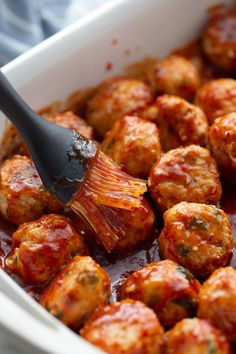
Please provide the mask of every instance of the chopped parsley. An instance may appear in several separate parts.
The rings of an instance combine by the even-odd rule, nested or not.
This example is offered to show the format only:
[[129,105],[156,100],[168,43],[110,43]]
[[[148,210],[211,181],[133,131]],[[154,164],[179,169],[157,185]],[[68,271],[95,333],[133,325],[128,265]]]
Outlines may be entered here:
[[188,247],[184,245],[178,245],[176,248],[177,252],[183,257],[189,256],[187,255],[191,252],[190,251],[189,247]]
[[208,223],[199,218],[195,217],[194,216],[188,225],[188,229],[194,229],[203,231],[208,230]]

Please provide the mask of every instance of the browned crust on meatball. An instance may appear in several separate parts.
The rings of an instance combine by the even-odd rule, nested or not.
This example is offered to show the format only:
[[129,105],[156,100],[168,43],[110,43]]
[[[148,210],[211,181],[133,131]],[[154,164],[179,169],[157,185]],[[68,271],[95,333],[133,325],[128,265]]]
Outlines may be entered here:
[[204,318],[209,320],[216,326],[221,329],[230,341],[235,341],[236,339],[236,270],[231,267],[226,267],[215,270],[213,274],[205,281],[200,292],[198,313],[198,317]]
[[108,275],[102,267],[89,257],[85,257],[76,256],[59,272],[48,287],[44,291],[40,299],[40,304],[47,309],[46,310],[59,319],[65,324],[74,329],[79,328],[98,306],[103,305],[108,303],[111,294],[110,289],[110,281]]
[[178,55],[172,55],[161,61],[157,62],[154,68],[152,66],[148,74],[148,78],[153,91],[158,94],[167,94],[179,96],[184,98],[190,101],[194,98],[196,91],[200,85],[200,78],[198,73],[195,67],[190,61],[185,58]]
[[141,81],[133,79],[119,78],[110,80],[101,85],[97,92],[88,102],[87,115],[86,113],[87,122],[93,127],[96,134],[100,137],[104,137],[105,133],[110,129],[115,121],[119,118],[126,115],[138,115],[139,111],[143,110],[152,100],[152,95],[149,87]]
[[143,353],[148,354],[161,354],[161,351],[163,343],[163,330],[158,320],[153,311],[140,302],[131,300],[126,300],[114,303],[98,310],[94,314],[88,321],[80,333],[84,338],[101,349],[108,353],[125,354]]
[[230,345],[223,333],[218,329],[214,327],[207,321],[195,318],[191,319],[185,319],[176,324],[175,327],[166,333],[166,342],[164,354],[184,354],[182,353],[191,354],[201,353],[214,354],[231,354]]
[[[157,124],[160,130],[161,145],[164,151],[167,151],[182,146],[186,146],[192,144],[206,146],[208,130],[208,123],[204,112],[198,107],[191,104],[185,100],[179,97],[170,95],[164,95],[157,98],[156,102],[157,112]],[[150,110],[148,114],[151,114]]]
[[6,160],[0,168],[0,210],[3,216],[12,223],[18,224],[36,219],[46,212],[59,212],[62,208],[58,201],[47,191],[45,189],[32,160],[25,156],[15,155],[10,159]]
[[233,241],[232,228],[226,215],[222,210],[210,205],[183,202],[174,206],[164,213],[164,227],[160,235],[159,240],[160,253],[163,258],[168,258],[174,260],[188,269],[197,276],[206,276],[210,274],[219,267],[227,265],[232,255]]
[[161,149],[158,130],[155,124],[134,116],[126,116],[121,118],[115,122],[112,128],[106,135],[101,147],[102,151],[106,154],[127,173],[135,177],[144,178],[148,176],[149,171],[153,165],[160,157]]
[[17,230],[12,235],[13,241],[11,254],[6,258],[6,267],[19,275],[29,284],[39,284],[48,281],[61,267],[63,265],[69,261],[71,257],[77,254],[82,255],[88,255],[88,250],[81,235],[76,232],[69,219],[61,215],[51,214],[40,217],[39,220],[21,224]]
[[202,43],[203,49],[205,53],[212,63],[222,69],[232,71],[236,70],[236,13],[219,13],[216,15],[211,17],[203,34]]
[[205,84],[197,91],[196,98],[196,103],[205,113],[207,117],[210,125],[212,124],[216,118],[236,111],[236,80],[228,78],[219,79],[213,80]]
[[235,176],[236,168],[236,113],[232,113],[216,119],[210,129],[209,134],[209,138],[210,148],[213,155],[224,178],[234,181],[236,180]]
[[193,316],[196,311],[198,303],[198,294],[200,290],[200,284],[188,270],[174,262],[170,260],[164,260],[164,261],[152,263],[135,272],[126,279],[122,285],[121,290],[121,299],[129,298],[142,301],[149,307],[153,309],[157,315],[162,325],[166,327],[170,327],[183,318]]
[[164,211],[176,204],[182,201],[211,204],[216,204],[220,199],[222,194],[222,190],[216,165],[208,150],[196,145],[192,145],[185,147],[172,150],[163,155],[159,161],[153,166],[149,174],[148,183],[151,195],[159,210]]

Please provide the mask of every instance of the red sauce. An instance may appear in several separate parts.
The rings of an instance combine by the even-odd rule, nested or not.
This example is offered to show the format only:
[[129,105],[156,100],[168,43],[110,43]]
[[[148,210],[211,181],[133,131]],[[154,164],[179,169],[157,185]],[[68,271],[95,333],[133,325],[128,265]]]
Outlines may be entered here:
[[[113,301],[119,298],[119,288],[124,279],[134,271],[154,261],[160,260],[158,249],[157,239],[155,237],[154,241],[142,248],[123,255],[109,255],[94,246],[91,246],[91,254],[95,261],[97,261],[108,273],[110,277],[112,285],[112,301]],[[233,186],[232,188],[226,187],[224,191],[220,206],[227,214],[232,225],[235,245],[230,265],[236,268],[236,191]],[[8,254],[9,254],[11,246],[11,234],[15,231],[15,226],[8,223],[0,217],[0,255],[1,265],[4,269],[5,259]],[[5,269],[10,276],[33,297],[38,300],[41,293],[44,287],[42,286],[30,286],[24,283],[21,278],[16,275],[11,273]],[[81,225],[80,232],[86,236],[86,232]],[[155,230],[157,236],[160,230]]]
[[108,61],[110,62],[107,62],[105,68],[106,66],[106,71],[108,71],[112,70],[113,66],[112,62]]

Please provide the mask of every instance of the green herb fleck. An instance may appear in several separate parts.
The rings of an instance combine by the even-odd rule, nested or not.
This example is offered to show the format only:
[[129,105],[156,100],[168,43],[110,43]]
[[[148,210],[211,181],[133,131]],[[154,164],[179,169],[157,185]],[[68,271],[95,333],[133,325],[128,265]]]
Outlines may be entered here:
[[217,348],[215,346],[214,342],[212,340],[208,340],[207,343],[207,354],[216,354],[217,352]]
[[194,277],[192,273],[190,271],[183,267],[179,265],[176,266],[177,271],[181,273],[187,280],[191,280],[195,278]]
[[221,214],[220,209],[219,211],[216,207],[215,214],[217,219],[220,220],[221,218]]
[[92,274],[90,276],[89,274],[88,280],[89,284],[93,285],[97,284],[99,280],[97,276]]
[[174,303],[177,304],[182,307],[187,311],[190,312],[188,311],[194,310],[196,306],[196,302],[191,298],[178,298],[173,300]]
[[208,230],[208,223],[204,221],[199,218],[195,217],[194,216],[188,225],[188,229],[194,229],[201,230],[203,231]]
[[18,260],[17,256],[15,256],[13,262],[16,266],[18,264]]
[[187,246],[183,245],[178,245],[176,248],[178,253],[183,257],[187,257],[190,252],[190,250]]

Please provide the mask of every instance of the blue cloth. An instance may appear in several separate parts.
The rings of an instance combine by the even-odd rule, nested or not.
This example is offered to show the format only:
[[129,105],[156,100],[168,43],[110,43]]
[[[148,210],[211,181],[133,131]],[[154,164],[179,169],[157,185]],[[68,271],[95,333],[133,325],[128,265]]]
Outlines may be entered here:
[[108,1],[109,0],[0,0],[0,66],[5,64],[33,46],[52,35],[66,26],[70,24],[97,7]]

